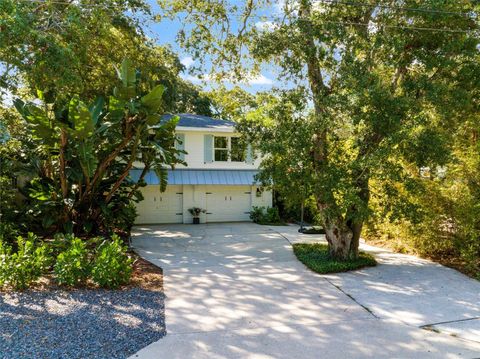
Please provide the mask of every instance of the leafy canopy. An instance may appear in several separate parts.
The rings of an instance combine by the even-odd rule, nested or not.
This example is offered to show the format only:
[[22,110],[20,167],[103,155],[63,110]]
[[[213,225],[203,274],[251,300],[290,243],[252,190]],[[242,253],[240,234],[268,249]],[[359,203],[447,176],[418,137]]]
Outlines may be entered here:
[[[179,163],[174,133],[177,117],[165,122],[160,119],[165,108],[162,99],[165,89],[162,85],[157,85],[144,95],[141,91],[140,74],[134,69],[128,60],[124,60],[118,71],[119,82],[107,100],[100,97],[88,105],[77,94],[65,103],[61,101],[51,103],[39,93],[40,97],[36,103],[15,100],[15,105],[29,129],[37,149],[38,172],[24,189],[33,211],[31,220],[47,230],[62,230],[77,233],[114,230],[116,226],[128,231],[135,217],[135,212],[131,213],[132,201],[142,200],[138,187],[145,185],[144,178],[150,169],[155,171],[160,178],[162,191],[166,185],[166,167]],[[129,176],[135,162],[144,165],[141,175],[135,181]]]
[[[272,14],[272,1],[209,1],[165,0],[159,2],[170,15],[183,14],[185,27],[179,34],[179,43],[198,58],[207,53],[218,78],[240,78],[267,65],[277,68],[281,79],[287,79],[298,88],[273,100],[274,112],[264,109],[256,110],[251,123],[263,123],[267,117],[270,125],[258,130],[257,142],[264,153],[269,155],[263,165],[272,177],[281,177],[273,164],[283,169],[286,180],[279,181],[288,193],[293,193],[300,179],[315,196],[332,255],[344,259],[358,256],[358,243],[363,223],[370,215],[371,179],[397,180],[407,183],[411,173],[408,167],[434,167],[448,160],[450,127],[473,115],[478,117],[474,95],[478,86],[478,24],[476,18],[479,6],[470,1],[443,2],[410,0],[395,8],[389,1],[377,0],[363,4],[353,4],[304,0],[284,2],[280,11]],[[297,93],[306,98],[302,106],[298,106]],[[298,109],[284,111],[293,106]],[[288,179],[292,185],[288,191]]]

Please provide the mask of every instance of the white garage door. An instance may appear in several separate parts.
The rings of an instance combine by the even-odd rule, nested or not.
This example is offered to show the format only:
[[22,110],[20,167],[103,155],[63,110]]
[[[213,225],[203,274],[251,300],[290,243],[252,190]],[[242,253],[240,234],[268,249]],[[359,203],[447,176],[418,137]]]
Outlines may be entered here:
[[250,187],[246,186],[207,186],[206,204],[207,214],[206,218],[207,222],[219,222],[242,221],[248,221],[251,208],[251,200]]
[[174,223],[183,223],[183,201],[182,186],[167,186],[167,190],[164,192],[160,192],[158,185],[149,185],[141,189],[144,197],[144,200],[137,204],[137,208],[138,216],[136,220],[136,224]]

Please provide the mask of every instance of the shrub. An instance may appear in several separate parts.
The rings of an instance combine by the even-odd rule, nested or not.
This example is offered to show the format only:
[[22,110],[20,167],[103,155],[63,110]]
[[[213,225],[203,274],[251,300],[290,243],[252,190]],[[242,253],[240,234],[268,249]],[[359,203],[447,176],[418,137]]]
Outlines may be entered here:
[[78,238],[70,237],[70,243],[67,249],[58,255],[54,268],[57,282],[62,285],[73,286],[83,284],[89,276],[91,267],[85,242]]
[[14,223],[3,221],[2,217],[2,222],[0,222],[0,241],[2,241],[6,243],[13,243],[14,240],[18,237],[19,233],[18,229]]
[[51,266],[48,248],[45,244],[38,244],[38,238],[30,232],[26,240],[22,237],[17,237],[17,251],[13,252],[11,247],[0,241],[0,286],[8,285],[17,290],[22,290],[27,288],[43,274]]
[[256,223],[260,223],[263,217],[263,213],[264,207],[253,206],[251,211],[250,212],[250,216],[249,216],[252,221]]
[[[115,232],[123,232],[129,234],[137,216],[137,212],[135,204],[125,198],[117,198],[119,199],[102,208],[102,214],[104,221],[104,227]],[[85,232],[90,233],[92,230],[93,222],[87,222],[84,228]]]
[[279,212],[277,208],[267,207],[268,208],[262,207],[253,206],[250,215],[250,219],[254,222],[260,224],[276,224],[281,223]]
[[264,220],[268,223],[280,223],[281,221],[278,209],[273,207],[267,207]]
[[104,241],[98,248],[92,270],[92,278],[99,286],[107,288],[117,288],[120,286],[129,282],[132,272],[132,266],[133,260],[128,256],[126,246],[123,246],[120,239],[117,235],[112,236],[112,241]]

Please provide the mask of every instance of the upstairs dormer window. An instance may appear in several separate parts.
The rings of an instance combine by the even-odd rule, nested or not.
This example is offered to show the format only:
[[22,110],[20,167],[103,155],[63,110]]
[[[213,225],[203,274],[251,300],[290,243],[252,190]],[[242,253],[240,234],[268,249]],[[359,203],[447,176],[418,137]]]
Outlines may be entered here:
[[214,160],[218,162],[245,162],[246,156],[246,149],[244,145],[238,137],[214,136]]

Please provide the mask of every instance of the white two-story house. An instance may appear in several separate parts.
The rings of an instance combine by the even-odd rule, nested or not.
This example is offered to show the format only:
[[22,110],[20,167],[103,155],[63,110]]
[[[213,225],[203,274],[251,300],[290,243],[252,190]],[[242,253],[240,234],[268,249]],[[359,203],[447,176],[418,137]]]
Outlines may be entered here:
[[[168,185],[165,192],[160,192],[159,181],[154,172],[150,172],[145,179],[148,185],[141,189],[145,199],[137,204],[138,215],[136,224],[177,223],[192,223],[193,219],[187,209],[193,207],[199,207],[207,211],[200,216],[200,223],[217,222],[248,221],[252,206],[272,207],[272,191],[264,191],[256,184],[254,176],[258,171],[260,160],[253,155],[250,148],[245,149],[240,141],[233,122],[215,119],[204,116],[188,114],[181,114],[176,130],[179,148],[187,153],[181,156],[188,166],[179,165],[175,170],[168,170]],[[135,172],[140,170],[133,170],[131,175],[135,178]]]

